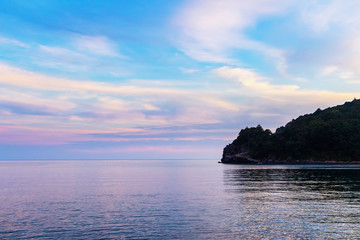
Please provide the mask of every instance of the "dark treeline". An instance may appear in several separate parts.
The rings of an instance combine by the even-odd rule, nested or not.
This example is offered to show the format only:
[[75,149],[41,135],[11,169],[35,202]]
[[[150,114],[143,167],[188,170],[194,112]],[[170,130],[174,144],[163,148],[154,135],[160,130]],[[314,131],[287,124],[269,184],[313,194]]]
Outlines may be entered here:
[[246,153],[251,158],[267,161],[271,161],[300,160],[331,161],[360,161],[360,100],[355,99],[351,102],[346,102],[345,104],[323,110],[318,109],[314,113],[301,116],[294,120],[279,128],[273,134],[269,129],[264,130],[259,124],[257,127],[246,128],[241,130],[237,138],[233,142],[224,149],[224,154],[223,159],[226,154]]

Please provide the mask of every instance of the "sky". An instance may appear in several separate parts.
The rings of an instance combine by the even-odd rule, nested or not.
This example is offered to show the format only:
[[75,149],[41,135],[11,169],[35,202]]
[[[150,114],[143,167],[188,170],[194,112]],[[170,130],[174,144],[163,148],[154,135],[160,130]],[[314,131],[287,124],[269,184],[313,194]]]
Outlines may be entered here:
[[360,1],[354,0],[305,1],[279,0],[196,0],[186,1],[148,0],[66,1],[20,0],[4,1],[0,5],[0,160],[83,159],[220,159],[223,147],[234,139],[242,128],[260,125],[273,131],[299,116],[359,98],[360,90]]

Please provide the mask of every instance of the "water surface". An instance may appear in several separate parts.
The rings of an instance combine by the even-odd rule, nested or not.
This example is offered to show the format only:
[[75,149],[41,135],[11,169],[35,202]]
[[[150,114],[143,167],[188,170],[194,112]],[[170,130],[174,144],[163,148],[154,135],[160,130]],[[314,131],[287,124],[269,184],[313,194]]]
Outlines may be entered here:
[[0,239],[52,238],[81,239],[272,239],[360,239],[360,166],[250,166],[218,164],[214,161],[145,160],[141,161],[16,161],[0,162]]

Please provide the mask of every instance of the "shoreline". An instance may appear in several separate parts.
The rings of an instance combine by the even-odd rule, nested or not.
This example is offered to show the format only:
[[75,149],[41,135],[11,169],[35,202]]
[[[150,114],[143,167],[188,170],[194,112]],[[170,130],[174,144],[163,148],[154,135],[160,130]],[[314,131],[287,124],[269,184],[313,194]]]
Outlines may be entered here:
[[255,165],[253,166],[262,165],[360,165],[360,162],[284,162],[278,163],[280,162],[266,163],[259,162],[257,163],[253,163],[235,162],[225,162],[219,161],[217,162],[221,164],[236,165]]

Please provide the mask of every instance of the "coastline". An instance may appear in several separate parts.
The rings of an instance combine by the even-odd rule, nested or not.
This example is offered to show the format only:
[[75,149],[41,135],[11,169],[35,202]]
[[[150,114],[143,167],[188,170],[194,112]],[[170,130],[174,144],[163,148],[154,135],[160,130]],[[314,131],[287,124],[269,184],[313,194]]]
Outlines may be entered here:
[[324,165],[334,166],[339,165],[359,165],[360,167],[360,162],[339,162],[333,163],[323,162],[305,163],[301,162],[295,163],[286,163],[288,162],[280,163],[244,163],[228,162],[224,162],[218,161],[219,164],[232,165],[255,165],[253,166],[260,165],[280,165],[278,166],[285,165]]
[[226,156],[221,159],[222,160],[217,162],[220,163],[225,164],[248,165],[356,165],[360,164],[360,161],[349,161],[327,160],[316,160],[312,159],[302,160],[296,160],[289,158],[284,160],[284,159],[278,160],[280,159],[254,159],[247,156],[247,154],[235,154],[237,155]]

